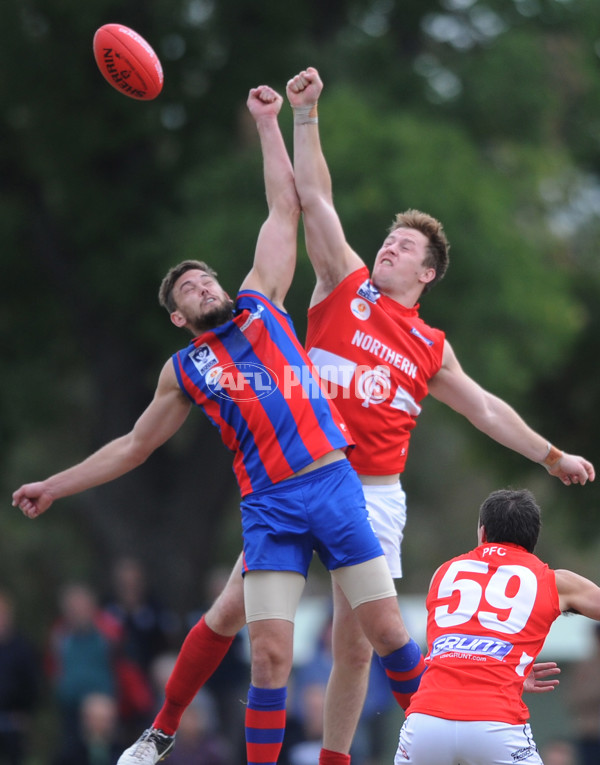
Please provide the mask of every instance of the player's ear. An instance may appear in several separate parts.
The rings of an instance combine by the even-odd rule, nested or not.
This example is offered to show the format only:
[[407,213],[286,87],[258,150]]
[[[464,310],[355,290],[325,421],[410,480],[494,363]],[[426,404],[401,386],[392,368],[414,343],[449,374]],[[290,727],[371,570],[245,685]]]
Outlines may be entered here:
[[172,322],[176,327],[181,328],[186,325],[186,320],[181,313],[177,310],[176,310],[170,314],[170,318]]
[[430,267],[425,270],[421,276],[420,282],[427,284],[434,280],[436,276],[436,268]]
[[478,528],[478,540],[479,544],[481,544],[487,542],[487,536],[484,525],[479,525]]

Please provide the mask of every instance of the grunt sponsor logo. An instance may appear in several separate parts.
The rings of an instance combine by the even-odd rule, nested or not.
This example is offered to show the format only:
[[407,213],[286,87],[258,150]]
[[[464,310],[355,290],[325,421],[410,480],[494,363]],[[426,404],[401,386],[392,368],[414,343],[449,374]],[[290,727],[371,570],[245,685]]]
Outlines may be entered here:
[[[103,56],[107,71],[110,75],[111,79],[120,89],[133,96],[141,98],[145,96],[147,91],[140,73],[126,60],[117,52],[110,48],[103,48]],[[142,89],[133,87],[128,81],[134,71],[142,83]]]
[[431,658],[446,653],[459,653],[464,654],[464,658],[468,658],[478,656],[484,656],[503,660],[513,647],[512,643],[494,638],[490,637],[489,638],[465,634],[447,634],[436,639],[433,643],[431,651]]

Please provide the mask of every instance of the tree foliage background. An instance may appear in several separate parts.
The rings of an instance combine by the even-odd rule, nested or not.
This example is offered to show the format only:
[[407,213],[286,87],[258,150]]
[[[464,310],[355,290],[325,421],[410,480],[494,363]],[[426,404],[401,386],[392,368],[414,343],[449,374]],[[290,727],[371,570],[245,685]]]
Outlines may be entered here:
[[[129,551],[142,556],[173,608],[193,608],[201,597],[206,571],[215,564],[233,562],[241,544],[237,493],[229,456],[203,415],[194,411],[180,433],[136,471],[108,485],[56,503],[46,515],[31,523],[9,505],[15,487],[62,469],[129,429],[151,398],[160,367],[186,340],[172,327],[155,299],[160,279],[173,263],[196,256],[214,264],[225,287],[234,294],[249,266],[258,229],[266,213],[259,146],[244,104],[249,88],[267,82],[283,93],[287,79],[308,64],[318,67],[326,85],[320,104],[321,133],[347,238],[369,265],[395,213],[410,206],[426,210],[442,220],[452,245],[449,274],[421,304],[424,319],[445,329],[467,373],[515,406],[527,421],[560,447],[599,462],[596,435],[599,429],[598,376],[600,193],[600,4],[587,0],[299,0],[293,6],[273,0],[86,0],[4,0],[0,11],[1,63],[0,223],[3,295],[1,306],[0,457],[4,511],[0,516],[0,579],[16,591],[30,621],[50,615],[57,586],[71,577],[88,577],[102,587],[113,557]],[[405,482],[410,516],[404,550],[406,591],[423,591],[438,562],[474,543],[475,511],[488,491],[506,485],[531,487],[544,505],[546,530],[540,550],[553,564],[572,565],[598,581],[599,483],[566,489],[536,466],[487,439],[452,412],[428,400],[414,436]],[[96,68],[90,46],[97,26],[118,20],[148,38],[163,60],[164,92],[152,103],[133,102],[109,87]],[[313,278],[300,237],[299,267],[288,305],[302,337]],[[291,150],[291,110],[284,104],[280,120]]]

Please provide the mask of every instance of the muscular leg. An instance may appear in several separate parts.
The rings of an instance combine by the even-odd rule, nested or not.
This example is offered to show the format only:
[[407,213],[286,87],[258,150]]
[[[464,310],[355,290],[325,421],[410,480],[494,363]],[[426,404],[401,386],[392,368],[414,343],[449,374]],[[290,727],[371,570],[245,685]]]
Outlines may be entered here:
[[364,563],[334,570],[332,576],[352,605],[365,635],[377,653],[388,678],[394,696],[399,705],[406,709],[412,694],[417,689],[421,675],[424,670],[424,660],[419,646],[410,638],[402,619],[392,578],[384,558],[381,556]]
[[293,653],[294,617],[298,601],[304,585],[304,577],[294,572],[278,572],[250,571],[245,574],[245,597],[251,652],[251,683],[249,691],[245,722],[247,762],[269,764],[277,762],[285,733],[287,685],[292,666]]
[[333,664],[327,686],[324,715],[324,727],[323,748],[334,752],[349,753],[362,710],[368,686],[371,661],[373,650],[362,629],[358,618],[338,585],[333,581],[333,595],[334,609],[332,642]]
[[225,587],[204,616],[207,625],[216,633],[223,636],[233,637],[245,626],[245,617],[242,570],[242,554],[240,554],[233,568]]
[[377,653],[387,676],[393,694],[398,704],[406,711],[413,694],[417,689],[425,667],[423,655],[417,643],[411,639],[404,625],[396,597],[388,597],[359,605],[355,609],[363,630]]
[[153,727],[161,730],[169,735],[174,735],[179,725],[182,714],[219,665],[230,647],[235,635],[245,625],[241,555],[240,554],[224,589],[201,620],[190,630],[181,648],[174,667],[165,688],[165,700],[153,723]]
[[410,638],[402,619],[397,600],[394,596],[363,603],[357,607],[355,611],[365,635],[380,657],[384,657],[407,644]]

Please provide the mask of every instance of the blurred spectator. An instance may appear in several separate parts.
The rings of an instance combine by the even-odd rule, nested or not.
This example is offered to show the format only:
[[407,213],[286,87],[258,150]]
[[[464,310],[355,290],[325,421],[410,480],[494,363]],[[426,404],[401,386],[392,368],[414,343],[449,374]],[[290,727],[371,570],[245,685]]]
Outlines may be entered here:
[[169,757],[169,765],[237,765],[240,761],[239,756],[234,756],[234,749],[228,739],[220,732],[216,706],[212,694],[204,687],[198,694],[183,714],[180,725],[177,732],[176,745]]
[[[216,703],[218,719],[228,721],[228,738],[238,755],[238,761],[242,762],[246,760],[245,727],[245,705],[248,691],[249,675],[249,654],[247,650],[248,640],[245,627],[235,638],[232,645],[219,666],[203,687],[209,690]],[[205,602],[211,605],[224,588],[227,580],[231,573],[230,568],[217,566],[210,571],[206,581]],[[201,609],[188,615],[187,625],[188,629],[198,622],[205,610]]]
[[156,712],[160,709],[165,697],[165,687],[177,659],[177,654],[174,652],[168,652],[156,657],[150,668],[149,675],[155,698],[155,707],[153,711]]
[[0,761],[5,761],[11,765],[21,765],[24,759],[31,716],[38,700],[41,663],[33,644],[16,628],[14,605],[12,598],[6,591],[0,591]]
[[100,693],[92,693],[83,697],[80,706],[80,735],[66,743],[64,748],[55,760],[53,765],[114,765],[121,752],[121,744],[118,734],[118,703],[112,696]]
[[[169,765],[236,765],[245,760],[245,751],[240,760],[240,753],[235,745],[238,735],[231,723],[231,717],[220,718],[219,709],[212,693],[204,686],[183,714],[177,733],[176,744],[169,757]],[[151,676],[157,695],[157,709],[164,698],[164,689],[177,658],[177,653],[167,653],[155,659],[151,671]],[[227,739],[222,734],[222,719],[227,719]]]
[[80,706],[84,697],[91,693],[101,693],[113,697],[116,693],[117,686],[114,662],[120,631],[119,625],[99,608],[95,592],[87,584],[71,583],[64,587],[59,596],[60,617],[51,629],[47,659],[48,669],[60,715],[62,740],[61,747],[80,738]]
[[[388,753],[390,738],[388,731],[390,727],[398,727],[403,719],[403,715],[391,693],[388,679],[378,657],[374,655],[371,665],[368,690],[353,747],[356,751],[361,747],[361,752],[366,764],[384,762]],[[390,719],[391,715],[397,721],[391,726]],[[357,751],[352,762],[358,762]]]
[[573,726],[576,746],[578,754],[578,765],[599,765],[600,761],[600,623],[594,626],[594,652],[590,657],[576,663],[573,667],[568,681],[567,702]]
[[324,706],[326,683],[321,680],[304,684],[302,688],[296,691],[295,715],[288,717],[284,742],[279,762],[283,765],[313,765],[319,761],[320,750],[322,746]]
[[544,765],[578,765],[579,762],[576,755],[576,749],[572,742],[566,739],[553,739],[540,748],[540,755]]
[[136,739],[140,728],[145,728],[151,723],[156,704],[156,696],[153,691],[150,676],[150,667],[155,658],[168,650],[172,620],[149,590],[146,573],[140,561],[132,557],[123,557],[115,562],[112,572],[112,593],[105,605],[105,611],[113,617],[120,626],[120,643],[115,665],[118,686],[119,713],[123,727],[123,738],[128,741],[133,735]]
[[145,570],[140,561],[132,557],[124,557],[115,562],[112,572],[112,592],[105,604],[105,609],[118,621],[122,628],[123,650],[125,655],[137,664],[147,673],[153,660],[170,648],[170,640],[174,631],[173,620],[150,591]]

